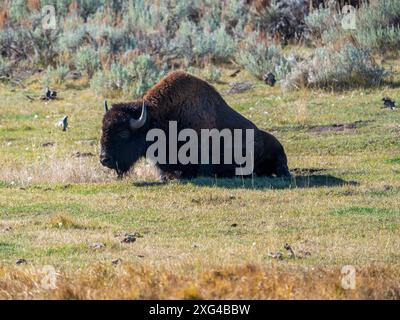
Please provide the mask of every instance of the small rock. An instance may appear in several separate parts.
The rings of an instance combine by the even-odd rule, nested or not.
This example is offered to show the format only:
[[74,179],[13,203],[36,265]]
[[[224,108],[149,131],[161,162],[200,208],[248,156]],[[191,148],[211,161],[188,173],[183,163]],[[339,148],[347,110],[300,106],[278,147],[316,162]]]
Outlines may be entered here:
[[234,82],[229,84],[230,88],[226,93],[229,94],[233,94],[245,92],[253,87],[253,85],[252,83],[248,81],[243,81],[245,82]]
[[233,223],[232,225],[231,223],[231,227],[237,227],[239,225],[237,223]]
[[312,254],[308,251],[301,250],[297,253],[299,253],[301,257],[302,258],[310,257],[311,255]]
[[43,143],[42,146],[43,147],[45,147],[54,146],[54,142],[45,142],[47,143]]
[[16,263],[18,265],[27,264],[27,260],[22,258],[21,258],[17,260]]
[[82,76],[81,72],[77,71],[71,71],[66,75],[65,79],[70,80],[77,80],[81,78]]
[[132,236],[136,238],[143,238],[143,235],[142,234],[138,232],[129,233],[125,232],[127,233],[117,233],[113,235],[116,237],[121,237]]
[[136,237],[132,234],[126,234],[122,240],[121,242],[124,243],[132,243],[136,241]]
[[285,248],[290,254],[292,258],[295,258],[296,256],[293,250],[289,244],[287,242],[284,246],[284,250]]
[[117,258],[119,259],[112,260],[112,265],[116,266],[122,263],[122,259],[121,258]]
[[277,252],[275,253],[269,252],[268,255],[269,257],[279,260],[283,260],[283,254],[281,252]]
[[95,243],[91,245],[90,246],[91,249],[98,250],[106,247],[106,245],[102,243]]

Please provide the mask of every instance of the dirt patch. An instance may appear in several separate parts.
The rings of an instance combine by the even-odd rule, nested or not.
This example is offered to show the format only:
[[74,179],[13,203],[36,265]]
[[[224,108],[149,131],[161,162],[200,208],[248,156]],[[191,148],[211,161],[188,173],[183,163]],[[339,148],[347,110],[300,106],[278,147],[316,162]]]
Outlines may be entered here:
[[244,92],[250,90],[253,86],[253,84],[249,81],[245,81],[243,82],[237,82],[229,83],[229,87],[231,88],[224,93],[229,94],[235,94]]
[[364,121],[360,120],[355,122],[346,124],[341,124],[323,125],[311,127],[308,131],[309,132],[314,133],[335,132],[341,132],[347,130],[353,130],[357,128],[361,127],[369,123],[371,121]]

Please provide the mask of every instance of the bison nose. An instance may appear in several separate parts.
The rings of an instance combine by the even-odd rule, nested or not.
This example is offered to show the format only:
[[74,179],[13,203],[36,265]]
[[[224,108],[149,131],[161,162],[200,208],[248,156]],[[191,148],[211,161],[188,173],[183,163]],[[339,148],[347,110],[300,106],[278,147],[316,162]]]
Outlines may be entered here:
[[104,153],[101,153],[100,157],[100,161],[102,165],[107,167],[112,168],[114,167],[114,162],[111,156]]

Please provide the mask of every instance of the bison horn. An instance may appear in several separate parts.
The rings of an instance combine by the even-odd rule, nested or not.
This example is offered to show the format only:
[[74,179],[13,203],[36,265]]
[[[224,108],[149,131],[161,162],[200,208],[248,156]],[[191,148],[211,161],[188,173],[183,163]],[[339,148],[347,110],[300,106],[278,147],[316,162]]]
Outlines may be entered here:
[[138,120],[132,119],[130,121],[130,126],[132,130],[136,130],[142,127],[146,122],[147,116],[147,112],[146,107],[144,103],[143,101],[143,103],[142,110],[140,118]]
[[108,110],[108,107],[107,100],[104,100],[104,108],[105,114]]

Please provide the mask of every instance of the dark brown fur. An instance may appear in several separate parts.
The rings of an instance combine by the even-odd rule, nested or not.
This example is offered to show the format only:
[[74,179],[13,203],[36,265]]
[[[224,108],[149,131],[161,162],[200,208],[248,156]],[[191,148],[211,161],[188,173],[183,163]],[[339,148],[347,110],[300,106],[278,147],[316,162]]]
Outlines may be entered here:
[[[178,129],[189,128],[193,129],[199,133],[201,129],[254,129],[255,137],[254,161],[255,167],[254,172],[259,175],[289,175],[286,156],[282,146],[276,138],[269,134],[260,130],[250,121],[228,106],[219,93],[208,83],[184,72],[173,72],[164,78],[147,92],[143,99],[130,103],[115,104],[105,115],[103,122],[102,153],[111,150],[111,145],[120,142],[115,138],[117,131],[127,127],[130,118],[138,119],[143,103],[147,106],[149,119],[144,127],[137,132],[131,134],[142,137],[147,131],[153,128],[159,128],[167,132],[169,121],[177,121]],[[211,175],[230,176],[234,175],[234,167],[223,165],[210,165],[205,168],[201,165],[174,166],[166,165],[160,165],[160,169],[169,172],[177,170],[183,171],[183,177],[201,175]],[[129,158],[129,148],[133,148],[137,154],[144,155],[142,146],[136,141],[132,146],[120,148],[115,154],[121,154]],[[127,160],[121,159],[119,165],[123,167],[122,171],[126,171],[137,159],[139,155]]]

